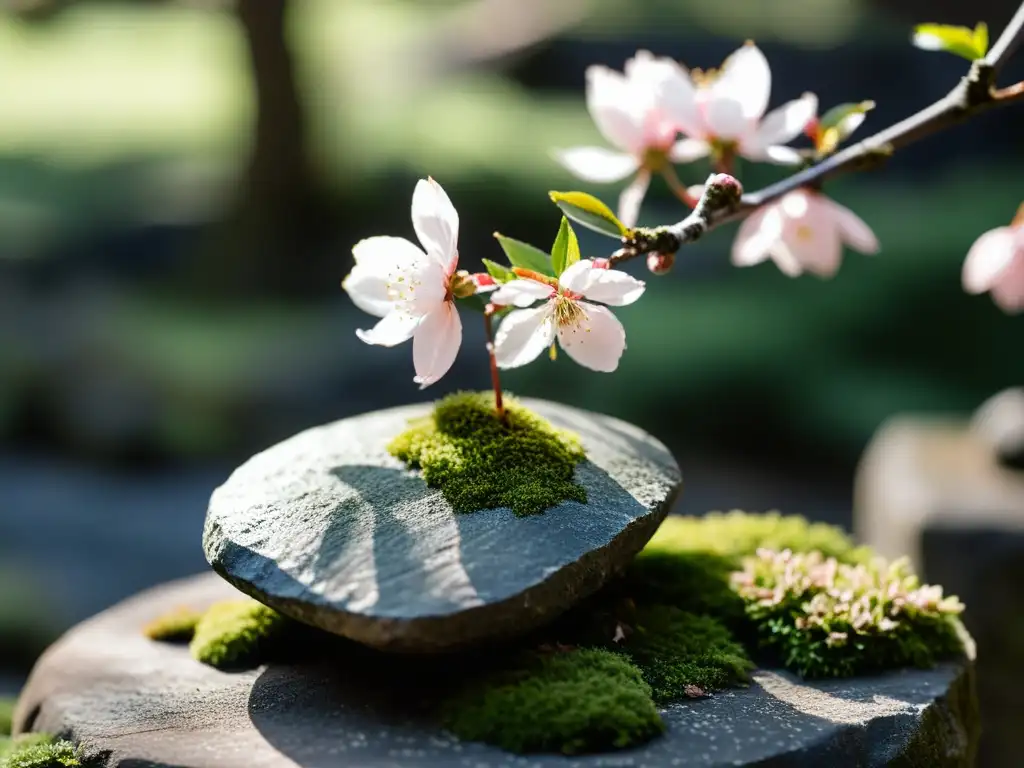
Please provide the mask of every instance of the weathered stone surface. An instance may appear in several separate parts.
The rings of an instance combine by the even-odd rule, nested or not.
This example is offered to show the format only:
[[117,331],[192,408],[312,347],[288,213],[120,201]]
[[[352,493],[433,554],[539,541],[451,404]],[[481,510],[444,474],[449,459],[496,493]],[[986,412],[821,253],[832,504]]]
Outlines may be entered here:
[[[123,768],[327,768],[393,766],[581,766],[772,766],[778,768],[869,768],[894,764],[968,768],[977,733],[970,667],[950,664],[928,671],[909,671],[876,678],[805,684],[784,673],[759,670],[751,687],[674,705],[663,712],[668,732],[640,749],[602,756],[514,756],[481,744],[459,742],[423,717],[431,705],[414,710],[409,702],[431,692],[396,671],[395,657],[346,646],[359,654],[357,664],[341,652],[329,662],[316,661],[228,674],[192,661],[185,648],[149,641],[139,629],[155,616],[182,605],[200,608],[238,593],[211,573],[144,592],[73,629],[44,655],[33,672],[15,714],[15,729],[53,732],[80,742],[105,766]],[[405,664],[433,665],[429,658],[412,657]]]
[[993,396],[978,408],[972,421],[972,428],[992,449],[998,462],[1002,465],[1016,469],[1024,469],[1024,388],[1017,387],[1005,390]]
[[1020,735],[1024,714],[1019,683],[1024,677],[1024,594],[1019,587],[1024,579],[1024,473],[1000,465],[989,440],[967,421],[907,417],[892,420],[879,431],[863,457],[856,484],[855,529],[860,539],[889,557],[911,552],[918,570],[928,582],[942,585],[947,594],[958,595],[968,606],[963,620],[978,646],[977,678],[981,712],[985,726],[980,745],[978,765],[988,768],[1016,768],[1020,763]]
[[238,588],[294,618],[378,648],[417,652],[432,652],[521,633],[546,622],[597,589],[640,550],[662,521],[681,484],[678,467],[668,450],[650,435],[618,420],[543,401],[525,401],[554,424],[580,434],[589,458],[577,467],[575,479],[587,489],[588,503],[566,502],[539,515],[517,519],[507,508],[456,515],[442,495],[386,452],[388,442],[407,427],[409,419],[426,415],[431,405],[420,404],[366,414],[303,432],[253,457],[235,472],[211,497],[203,539],[205,554],[215,570]]

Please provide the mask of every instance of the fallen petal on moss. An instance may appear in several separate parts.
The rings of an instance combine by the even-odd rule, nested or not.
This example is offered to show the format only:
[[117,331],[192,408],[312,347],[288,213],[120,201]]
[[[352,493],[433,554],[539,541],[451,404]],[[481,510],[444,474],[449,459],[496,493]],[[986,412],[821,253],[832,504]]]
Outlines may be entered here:
[[190,645],[192,656],[199,661],[221,669],[254,667],[272,659],[281,649],[291,622],[276,611],[254,600],[246,599],[213,604],[202,616],[195,627],[195,633]]
[[431,416],[413,423],[407,431],[396,437],[388,447],[388,451],[411,467],[421,469],[426,484],[440,489],[455,511],[465,513],[508,506],[519,517],[539,513],[566,501],[586,502],[586,490],[574,481],[575,466],[584,459],[584,451],[577,437],[554,427],[547,421],[510,398],[505,401],[506,421],[499,420],[495,412],[492,393],[459,392],[447,397],[437,403]]
[[582,649],[564,652],[526,654],[518,665],[496,672],[465,690],[446,705],[443,715],[446,727],[462,740],[487,742],[516,753],[557,752],[568,754],[606,751],[636,746],[660,734],[664,727],[651,696],[651,690],[636,667],[621,655],[606,650]]

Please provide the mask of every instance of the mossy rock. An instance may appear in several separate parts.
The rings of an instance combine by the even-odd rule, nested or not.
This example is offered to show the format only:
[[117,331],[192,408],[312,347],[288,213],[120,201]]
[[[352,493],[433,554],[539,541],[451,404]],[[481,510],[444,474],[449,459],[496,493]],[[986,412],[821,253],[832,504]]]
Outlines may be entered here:
[[571,754],[608,751],[638,745],[661,733],[665,727],[651,698],[651,689],[637,668],[621,655],[600,648],[530,654],[509,668],[500,670],[469,687],[444,706],[443,721],[459,738],[469,741],[484,741],[515,753],[556,752]]
[[87,766],[80,749],[70,742],[63,740],[58,740],[47,734],[33,733],[6,739],[0,739],[0,768],[70,768]]
[[190,652],[197,661],[222,669],[254,667],[278,657],[285,647],[292,622],[267,606],[250,599],[244,599],[219,603],[210,607],[195,624],[195,630],[190,645]]
[[439,401],[430,415],[417,420],[390,443],[387,450],[412,468],[420,469],[428,486],[440,488],[455,511],[462,513],[505,507],[520,516],[540,513],[565,501],[587,502],[586,489],[574,480],[575,466],[586,457],[578,436],[552,426],[549,422],[510,397],[505,397],[505,420],[498,419],[492,393],[458,392]]
[[181,607],[169,613],[156,618],[145,625],[143,629],[143,634],[153,640],[167,642],[176,642],[187,643],[194,637],[197,625],[202,617],[203,613],[187,607]]

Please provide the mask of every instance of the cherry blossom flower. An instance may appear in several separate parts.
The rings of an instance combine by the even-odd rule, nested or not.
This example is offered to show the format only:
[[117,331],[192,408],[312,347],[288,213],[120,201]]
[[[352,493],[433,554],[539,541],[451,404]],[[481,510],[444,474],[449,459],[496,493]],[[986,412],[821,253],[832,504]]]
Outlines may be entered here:
[[659,93],[689,88],[688,76],[672,59],[655,57],[648,51],[639,51],[625,63],[624,74],[596,64],[586,70],[586,97],[588,110],[602,135],[617,151],[591,146],[556,150],[555,158],[572,173],[583,180],[602,183],[619,181],[635,174],[635,179],[620,195],[617,217],[627,226],[635,225],[652,173],[663,171],[670,163],[683,162],[689,158],[678,153],[677,126],[661,107]]
[[878,252],[879,245],[874,233],[856,214],[817,191],[798,189],[754,212],[741,225],[732,249],[732,262],[737,266],[754,266],[770,257],[784,274],[795,277],[806,271],[821,277],[833,277],[841,264],[843,243],[862,253],[871,254]]
[[785,164],[799,164],[802,159],[798,151],[784,145],[799,136],[816,114],[818,105],[816,96],[808,92],[765,115],[770,96],[771,76],[769,65],[761,51],[752,43],[747,43],[728,57],[718,71],[705,72],[693,71],[686,78],[659,81],[658,105],[688,138],[675,145],[674,156],[678,162],[693,160],[709,154],[721,155],[736,152],[751,160]]
[[[608,308],[591,302],[598,302],[612,306],[625,306],[638,300],[646,288],[644,283],[621,271],[596,267],[591,260],[582,260],[568,267],[558,279],[547,282],[529,277],[514,280],[503,285],[490,297],[493,304],[518,307],[502,321],[495,338],[495,355],[499,368],[515,368],[531,362],[558,340],[559,345],[580,365],[601,372],[614,372],[625,347],[625,330]],[[544,301],[541,306],[527,309],[534,301]]]
[[412,201],[412,223],[423,249],[403,238],[382,236],[364,239],[353,247],[355,265],[342,284],[354,303],[363,310],[382,319],[370,330],[357,330],[357,336],[365,343],[389,347],[413,339],[414,381],[424,388],[440,379],[453,364],[462,340],[462,325],[454,303],[455,296],[473,292],[473,279],[461,272],[457,273],[459,218],[446,193],[435,180],[428,179],[417,182]]
[[981,235],[970,248],[963,267],[962,278],[964,289],[971,294],[979,294],[988,291],[997,305],[1005,312],[1015,314],[1024,310],[1024,225],[1015,220],[1014,224],[993,229]]

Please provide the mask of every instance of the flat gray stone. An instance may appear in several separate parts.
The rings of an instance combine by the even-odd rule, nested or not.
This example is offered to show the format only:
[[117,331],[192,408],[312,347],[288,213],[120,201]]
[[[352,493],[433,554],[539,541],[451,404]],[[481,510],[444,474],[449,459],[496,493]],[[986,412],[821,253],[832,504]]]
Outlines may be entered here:
[[566,502],[539,515],[517,518],[506,508],[457,515],[443,496],[386,451],[387,444],[415,418],[426,415],[432,406],[424,403],[371,413],[307,430],[249,459],[211,497],[203,539],[204,552],[213,568],[236,587],[293,618],[377,648],[410,652],[434,652],[520,634],[547,622],[599,588],[632,559],[654,533],[682,485],[679,470],[669,451],[652,436],[624,422],[557,404],[529,400],[525,403],[556,425],[578,433],[589,457],[576,468],[576,480],[587,490],[588,503]]
[[947,664],[932,670],[900,672],[880,677],[806,684],[783,672],[759,670],[751,687],[675,704],[663,711],[667,733],[636,750],[569,758],[556,755],[514,756],[483,744],[459,742],[425,717],[436,689],[396,668],[396,662],[433,668],[432,659],[381,654],[339,641],[355,653],[358,663],[342,651],[325,660],[227,674],[193,661],[185,648],[149,641],[139,631],[146,622],[180,606],[202,607],[239,594],[212,573],[145,591],[71,630],[39,659],[15,712],[15,730],[51,732],[82,744],[103,768],[359,768],[527,767],[687,766],[693,768],[752,766],[779,768],[872,768],[891,765],[969,767],[978,727],[974,716],[971,668],[965,664]]

